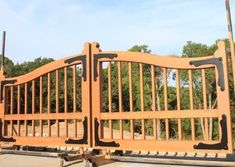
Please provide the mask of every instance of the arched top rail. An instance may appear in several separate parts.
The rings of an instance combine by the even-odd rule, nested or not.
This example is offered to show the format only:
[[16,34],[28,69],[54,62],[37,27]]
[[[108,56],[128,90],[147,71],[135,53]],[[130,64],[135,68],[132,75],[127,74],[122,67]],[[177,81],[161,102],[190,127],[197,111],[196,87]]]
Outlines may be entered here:
[[147,53],[131,52],[123,52],[117,51],[119,52],[112,51],[109,51],[105,52],[101,52],[100,55],[111,55],[116,57],[112,59],[108,58],[103,58],[99,60],[103,62],[110,61],[119,61],[126,62],[141,63],[158,66],[161,67],[176,69],[191,69],[210,68],[216,66],[212,64],[207,64],[200,66],[195,66],[191,64],[191,62],[198,61],[204,61],[216,58],[223,58],[220,56],[212,55],[210,56],[194,58],[187,58],[168,56],[160,56],[152,54]]
[[[56,70],[69,66],[77,64],[84,64],[85,66],[85,59],[86,55],[82,54],[75,54],[77,55],[68,56],[62,59],[54,61],[36,69],[33,71],[23,75],[15,77],[10,78],[6,78],[3,80],[7,83],[3,85],[16,85],[28,82],[37,78],[41,76]],[[9,82],[8,84],[8,81],[16,81],[14,82]]]

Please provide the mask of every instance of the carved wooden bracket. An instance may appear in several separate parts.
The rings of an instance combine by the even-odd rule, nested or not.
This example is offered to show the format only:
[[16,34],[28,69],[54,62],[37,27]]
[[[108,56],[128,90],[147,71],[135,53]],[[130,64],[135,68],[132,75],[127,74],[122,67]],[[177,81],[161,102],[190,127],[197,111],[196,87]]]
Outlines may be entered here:
[[86,55],[82,55],[75,57],[65,60],[64,63],[66,63],[70,64],[74,62],[79,60],[82,61],[82,76],[84,81],[88,80],[87,79],[87,71],[86,66],[87,68],[86,63]]
[[84,133],[83,134],[83,138],[78,140],[73,139],[69,139],[64,142],[67,144],[88,144],[88,126],[87,117],[84,117],[83,124]]
[[99,138],[99,123],[97,118],[95,118],[95,146],[99,146],[114,147],[119,147],[120,145],[114,141],[108,142],[101,141]]
[[98,53],[100,54],[94,54],[94,81],[96,81],[98,76],[98,72],[97,68],[98,60],[102,58],[114,59],[115,58],[119,55],[116,54],[102,53]]
[[205,149],[216,150],[220,150],[225,149],[223,150],[228,150],[228,146],[227,143],[228,145],[227,132],[227,123],[226,116],[224,113],[222,116],[222,120],[221,118],[220,123],[222,135],[220,143],[213,144],[199,143],[198,145],[194,145],[194,149]]
[[190,60],[190,65],[195,65],[193,66],[198,67],[202,65],[206,65],[211,64],[216,66],[219,76],[218,79],[218,86],[220,87],[221,91],[224,91],[225,90],[224,77],[224,73],[223,68],[222,59],[221,57],[219,58],[212,58],[203,60],[191,61]]

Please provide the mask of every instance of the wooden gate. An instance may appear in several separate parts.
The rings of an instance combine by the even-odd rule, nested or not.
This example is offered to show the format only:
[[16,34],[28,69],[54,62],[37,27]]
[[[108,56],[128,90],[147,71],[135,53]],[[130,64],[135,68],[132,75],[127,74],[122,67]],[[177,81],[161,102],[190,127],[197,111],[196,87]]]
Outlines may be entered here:
[[0,142],[11,142],[22,145],[59,146],[69,146],[90,147],[99,149],[161,151],[231,153],[233,149],[232,138],[227,65],[225,46],[224,42],[219,42],[217,51],[211,56],[195,58],[162,57],[145,53],[129,52],[102,52],[99,47],[99,43],[86,43],[82,54],[69,57],[51,63],[25,75],[14,78],[1,78],[1,125]]

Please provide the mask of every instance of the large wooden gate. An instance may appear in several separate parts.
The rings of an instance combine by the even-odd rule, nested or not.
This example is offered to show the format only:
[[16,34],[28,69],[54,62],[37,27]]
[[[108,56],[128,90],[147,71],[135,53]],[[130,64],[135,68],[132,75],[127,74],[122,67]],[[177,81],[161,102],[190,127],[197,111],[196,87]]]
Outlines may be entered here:
[[53,62],[25,75],[13,78],[1,77],[1,108],[0,117],[1,121],[0,142],[10,142],[22,145],[61,146],[91,147],[101,149],[158,151],[195,152],[232,153],[233,149],[229,98],[228,77],[225,46],[224,42],[219,42],[217,51],[211,56],[195,58],[162,57],[145,53],[129,52],[101,52],[98,43],[85,43],[84,49],[82,53]]

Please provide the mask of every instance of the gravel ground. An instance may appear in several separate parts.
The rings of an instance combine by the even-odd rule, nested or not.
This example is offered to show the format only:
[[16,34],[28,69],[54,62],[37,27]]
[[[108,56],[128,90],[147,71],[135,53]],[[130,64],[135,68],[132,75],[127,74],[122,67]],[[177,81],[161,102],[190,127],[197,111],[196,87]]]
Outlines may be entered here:
[[[60,161],[58,158],[54,158],[30,156],[21,155],[5,154],[1,154],[0,157],[0,167],[59,167],[60,165]],[[173,165],[153,164],[136,163],[122,162],[115,162],[113,163],[102,166],[105,167],[182,167],[182,165]],[[76,161],[74,162],[66,163],[65,161],[64,166],[65,167],[83,167],[84,165],[84,163],[80,161]]]

